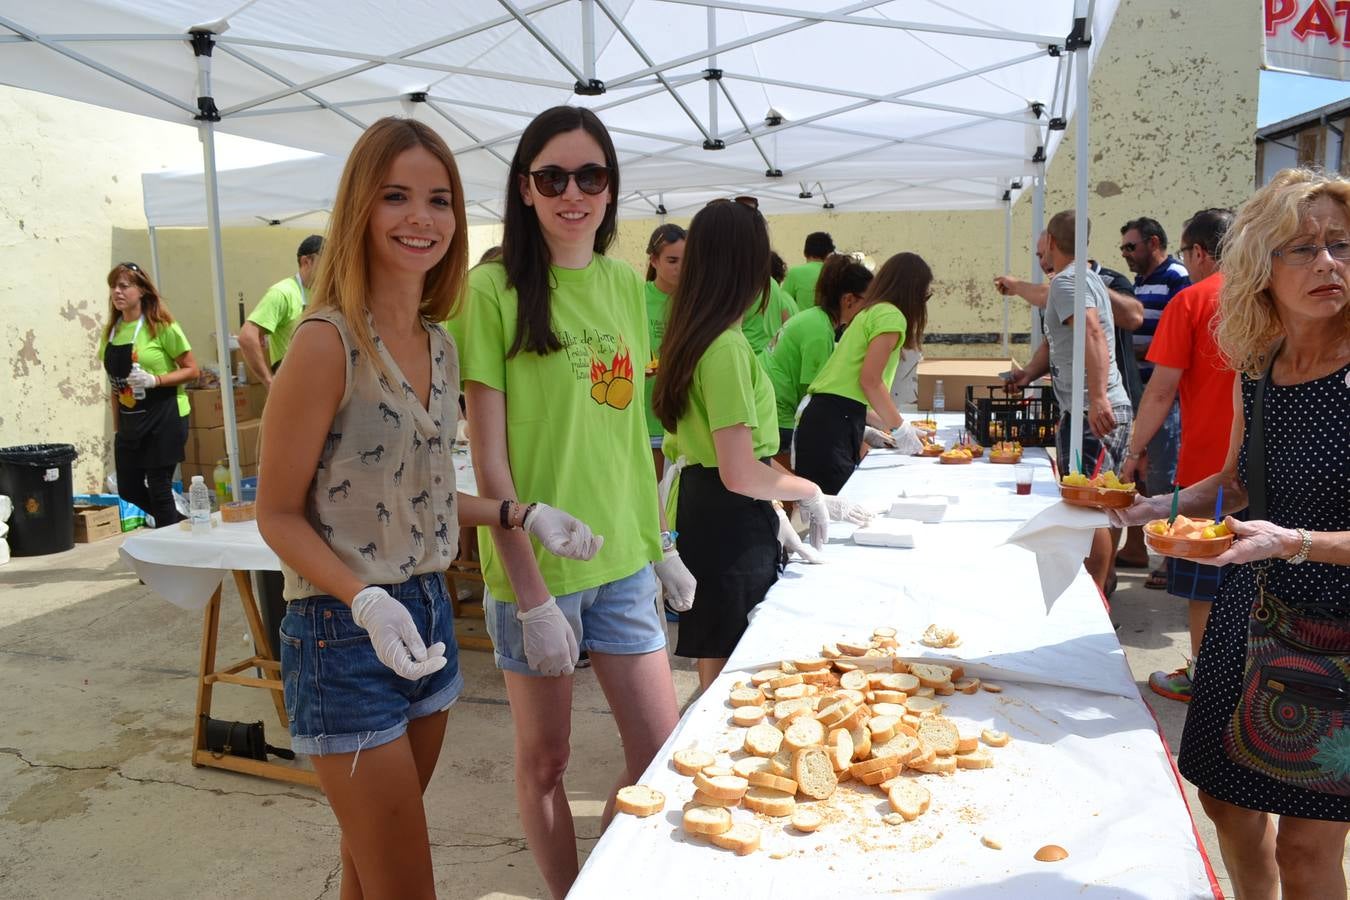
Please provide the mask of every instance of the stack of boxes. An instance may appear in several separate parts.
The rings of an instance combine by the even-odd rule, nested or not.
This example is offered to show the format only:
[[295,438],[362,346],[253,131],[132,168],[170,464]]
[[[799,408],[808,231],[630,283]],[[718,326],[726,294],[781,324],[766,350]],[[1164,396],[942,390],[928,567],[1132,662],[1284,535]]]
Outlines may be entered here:
[[[185,448],[185,459],[181,466],[182,482],[186,486],[194,475],[202,475],[209,486],[214,483],[213,471],[218,462],[227,456],[222,391],[218,388],[188,390],[191,408],[189,435]],[[266,398],[266,389],[260,384],[247,384],[234,387],[234,400],[237,423],[239,462],[242,477],[256,476],[257,471],[261,416]]]

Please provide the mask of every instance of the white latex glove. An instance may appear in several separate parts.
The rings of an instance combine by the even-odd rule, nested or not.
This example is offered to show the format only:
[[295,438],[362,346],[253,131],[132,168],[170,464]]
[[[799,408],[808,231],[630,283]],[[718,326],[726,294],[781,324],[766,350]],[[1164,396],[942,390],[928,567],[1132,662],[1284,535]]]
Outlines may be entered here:
[[517,609],[517,618],[522,624],[526,659],[530,666],[546,676],[558,676],[572,673],[579,656],[579,648],[574,631],[552,596],[546,603],[527,611]]
[[827,541],[830,518],[826,497],[818,488],[816,492],[811,498],[799,502],[799,509],[807,523],[808,542],[818,551]]
[[1170,515],[1171,494],[1155,497],[1144,497],[1136,495],[1131,506],[1123,508],[1109,508],[1105,509],[1111,527],[1120,528],[1143,524],[1159,518],[1165,518]]
[[895,441],[889,434],[871,426],[865,426],[864,439],[864,443],[871,448],[876,449],[887,449],[895,446]]
[[874,513],[860,505],[836,496],[824,495],[825,504],[831,521],[842,522],[858,525],[864,525],[870,522],[874,517]]
[[812,548],[803,543],[783,509],[779,508],[775,510],[779,520],[778,539],[789,554],[796,554],[806,562],[812,564],[820,564],[825,562],[825,557]]
[[922,451],[923,445],[919,432],[910,422],[904,422],[899,426],[891,431],[891,436],[895,449],[904,455],[917,455]]
[[679,555],[677,550],[673,548],[664,551],[662,560],[654,564],[654,569],[663,587],[666,601],[675,612],[685,612],[692,608],[694,602],[696,587],[696,580],[686,567]]
[[134,389],[148,389],[156,387],[158,383],[157,377],[147,372],[142,368],[138,366],[134,366],[128,375],[126,381]]
[[367,630],[371,642],[380,661],[404,679],[417,680],[441,669],[446,664],[444,643],[438,642],[427,648],[408,610],[382,588],[370,586],[365,588],[356,595],[351,604],[353,618],[357,625]]
[[562,510],[540,503],[527,513],[522,524],[522,529],[537,539],[544,548],[556,556],[585,561],[592,559],[602,547],[604,541],[603,536],[593,534],[584,523]]

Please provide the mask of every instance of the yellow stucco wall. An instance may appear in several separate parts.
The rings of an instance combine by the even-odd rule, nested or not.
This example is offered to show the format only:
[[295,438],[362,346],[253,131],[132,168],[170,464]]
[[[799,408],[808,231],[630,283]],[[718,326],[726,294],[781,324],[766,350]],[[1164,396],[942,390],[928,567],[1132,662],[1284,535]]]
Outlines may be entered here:
[[[0,272],[0,346],[8,363],[0,382],[0,446],[38,441],[72,442],[83,452],[75,471],[76,490],[93,489],[109,466],[111,425],[103,379],[93,352],[108,307],[104,279],[113,261],[150,261],[138,176],[144,171],[199,165],[200,149],[194,130],[27,92],[0,90]],[[1237,204],[1251,191],[1260,43],[1259,5],[1217,0],[1123,0],[1092,81],[1090,204],[1093,256],[1118,267],[1118,225],[1145,213],[1162,221],[1176,245],[1182,221],[1200,207]],[[862,250],[879,262],[900,249],[918,252],[932,264],[936,277],[930,332],[1000,331],[1003,300],[992,290],[991,277],[1003,269],[1004,213],[828,213],[775,217],[770,224],[775,245],[791,265],[799,260],[803,236],[813,230],[829,230],[842,250]],[[204,362],[215,360],[206,236],[200,229],[161,231],[162,291]],[[250,310],[265,287],[293,271],[295,246],[312,228],[228,229],[223,236],[226,294],[235,326],[240,292]],[[1074,180],[1073,122],[1068,137],[1050,166],[1046,215],[1072,204]],[[638,266],[655,220],[622,222],[614,253]],[[1030,194],[1014,210],[1014,272],[1030,270]],[[998,347],[933,345],[929,356],[993,355]],[[483,227],[470,233],[473,258],[496,239],[496,229]],[[1014,306],[1013,331],[1026,331],[1028,320],[1024,310]]]

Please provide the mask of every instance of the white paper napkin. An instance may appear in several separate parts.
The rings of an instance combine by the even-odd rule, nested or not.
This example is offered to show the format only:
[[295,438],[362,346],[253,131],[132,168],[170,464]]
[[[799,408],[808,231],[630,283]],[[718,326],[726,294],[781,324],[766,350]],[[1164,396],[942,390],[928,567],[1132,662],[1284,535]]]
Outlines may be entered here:
[[1005,542],[1029,550],[1035,554],[1045,604],[1047,613],[1059,597],[1076,577],[1089,551],[1094,529],[1108,526],[1106,514],[1099,510],[1074,507],[1061,502],[1046,508],[1019,527]]
[[915,496],[913,497],[903,497],[893,502],[887,512],[887,517],[895,519],[913,519],[925,523],[935,524],[941,522],[947,511],[948,499],[944,496]]
[[865,546],[874,546],[904,548],[911,548],[915,546],[915,534],[921,527],[921,523],[914,520],[883,518],[873,519],[869,524],[856,529],[852,536],[854,543]]

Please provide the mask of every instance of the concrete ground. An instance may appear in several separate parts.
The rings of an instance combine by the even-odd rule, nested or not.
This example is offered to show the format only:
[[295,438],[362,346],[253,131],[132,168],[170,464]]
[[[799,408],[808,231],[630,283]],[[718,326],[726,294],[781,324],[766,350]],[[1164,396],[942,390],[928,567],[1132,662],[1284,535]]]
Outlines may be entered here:
[[[0,894],[8,898],[86,897],[91,898],[337,898],[339,881],[337,824],[319,791],[188,764],[201,619],[154,596],[118,560],[118,538],[48,556],[15,560],[0,569],[0,767]],[[451,713],[445,750],[426,796],[438,892],[442,898],[543,897],[543,888],[515,819],[509,719],[502,683],[487,653],[461,653],[466,691]],[[1187,647],[1184,604],[1142,587],[1144,572],[1124,571],[1111,613],[1144,697],[1153,707],[1175,753],[1186,708],[1147,691],[1148,672],[1179,666]],[[612,719],[593,676],[584,670],[576,680],[572,765],[567,782],[583,854],[598,838],[602,804],[622,760]],[[271,742],[286,743],[271,703],[263,692],[219,685],[213,712],[217,718],[264,722]],[[242,614],[231,583],[223,603],[221,659],[250,653]],[[1212,829],[1187,785],[1187,797],[1225,893],[1232,897]],[[677,660],[676,683],[681,704],[692,696],[697,678]]]

